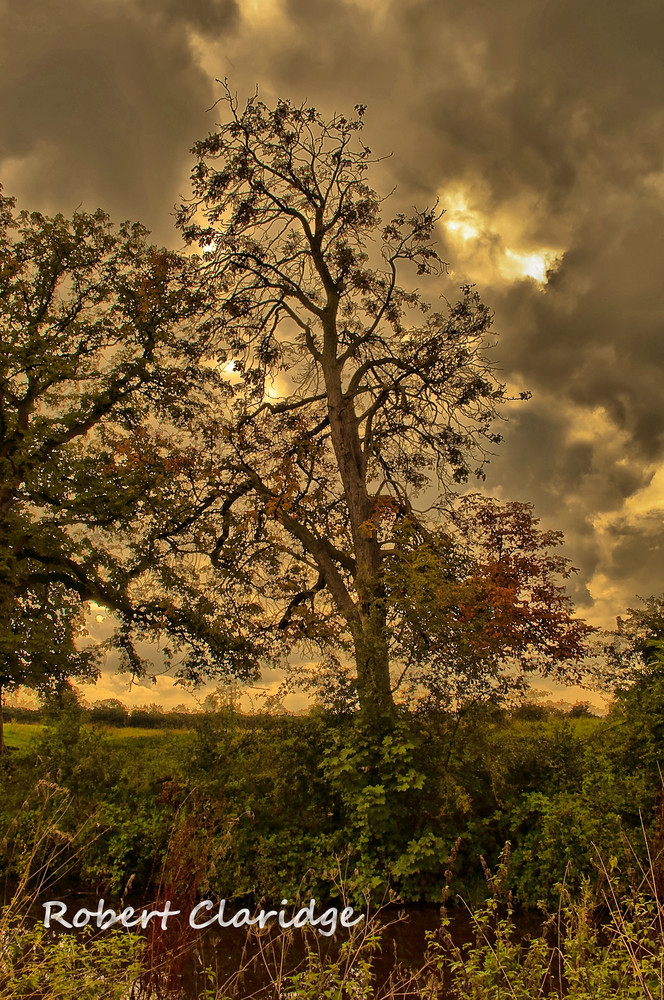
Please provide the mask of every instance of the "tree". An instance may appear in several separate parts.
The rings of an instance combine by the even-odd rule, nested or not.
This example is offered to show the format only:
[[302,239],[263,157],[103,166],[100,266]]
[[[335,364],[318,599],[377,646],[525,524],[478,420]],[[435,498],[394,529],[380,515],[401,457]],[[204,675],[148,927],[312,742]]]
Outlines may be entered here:
[[439,708],[460,710],[488,698],[495,702],[524,689],[528,673],[536,672],[556,679],[579,680],[589,651],[588,639],[596,630],[573,615],[573,605],[563,583],[576,571],[568,559],[552,551],[564,542],[561,531],[541,531],[530,504],[512,502],[503,504],[479,494],[459,498],[443,531],[428,532],[405,520],[400,527],[395,548],[387,560],[386,577],[391,607],[388,623],[393,634],[393,647],[403,667],[398,681],[425,692],[427,703]]
[[[315,109],[279,101],[272,111],[255,96],[242,111],[226,87],[229,121],[194,147],[193,197],[182,209],[179,222],[187,239],[203,247],[203,279],[209,301],[216,303],[210,358],[227,373],[224,397],[200,432],[200,448],[211,455],[221,507],[199,523],[197,538],[222,578],[229,606],[236,608],[242,594],[258,633],[269,638],[274,650],[310,641],[326,649],[348,649],[356,665],[355,685],[364,717],[387,721],[395,714],[389,661],[403,652],[407,612],[389,573],[408,526],[433,553],[443,554],[446,517],[453,485],[482,474],[487,448],[501,440],[491,427],[504,394],[487,354],[491,314],[471,286],[444,313],[434,310],[416,289],[400,284],[403,270],[430,282],[446,269],[433,243],[437,207],[380,223],[381,200],[366,182],[372,153],[360,140],[364,108],[357,105],[354,119],[337,115],[327,122]],[[438,573],[443,580],[460,557],[448,543]],[[573,626],[568,613],[555,623],[560,644]]]
[[641,607],[627,609],[626,614],[617,618],[617,625],[614,631],[605,634],[604,652],[606,658],[600,669],[599,686],[614,693],[615,701],[611,711],[626,712],[643,721],[647,716],[661,731],[664,714],[664,595],[641,598]]
[[626,614],[617,618],[617,628],[608,634],[604,649],[606,654],[605,675],[601,679],[614,696],[610,708],[610,717],[615,723],[611,732],[620,755],[619,760],[625,773],[638,771],[645,765],[647,780],[652,788],[662,788],[662,742],[664,738],[664,595],[641,598],[641,607],[627,609]]
[[625,616],[617,617],[617,628],[608,635],[608,640],[605,645],[610,678],[614,687],[616,680],[621,688],[626,688],[629,684],[642,676],[661,669],[664,662],[664,595],[659,597],[652,596],[643,600],[640,608],[628,608]]
[[[76,212],[71,219],[16,212],[14,200],[0,196],[0,750],[2,746],[1,693],[22,683],[46,693],[72,676],[92,678],[98,673],[94,651],[79,644],[90,600],[114,610],[121,622],[115,639],[132,671],[143,668],[134,640],[169,632],[177,649],[186,644],[192,661],[204,660],[208,669],[231,662],[251,672],[251,651],[242,649],[223,624],[213,620],[193,568],[183,563],[177,547],[177,522],[185,516],[187,493],[177,460],[171,456],[171,439],[197,408],[197,397],[214,378],[197,365],[205,326],[191,327],[202,306],[194,279],[196,262],[147,244],[144,228],[126,223],[115,229],[104,212]],[[182,565],[175,569],[174,552]]]

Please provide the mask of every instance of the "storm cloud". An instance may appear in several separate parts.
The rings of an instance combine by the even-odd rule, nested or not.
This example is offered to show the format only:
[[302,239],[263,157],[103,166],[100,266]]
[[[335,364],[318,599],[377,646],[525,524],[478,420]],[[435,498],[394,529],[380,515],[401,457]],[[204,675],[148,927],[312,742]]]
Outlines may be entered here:
[[101,206],[117,217],[138,219],[154,229],[159,237],[172,239],[171,211],[179,195],[186,193],[189,145],[206,129],[205,109],[213,102],[212,82],[197,63],[192,44],[192,32],[223,34],[232,29],[238,15],[233,1],[198,0],[186,6],[186,19],[171,0],[153,3],[73,0],[56,8],[47,0],[7,1],[0,4],[3,31],[0,98],[0,169],[6,192],[18,195],[22,204],[33,209],[71,213],[79,204],[88,209]]

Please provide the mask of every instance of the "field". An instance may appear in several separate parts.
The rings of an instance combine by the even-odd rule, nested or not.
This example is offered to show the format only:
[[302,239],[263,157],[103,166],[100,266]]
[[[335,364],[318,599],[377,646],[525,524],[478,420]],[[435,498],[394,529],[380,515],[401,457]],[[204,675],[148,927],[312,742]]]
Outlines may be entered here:
[[[183,734],[186,730],[180,728],[176,729],[167,728],[125,727],[102,726],[90,725],[91,731],[101,733],[111,741],[117,743],[134,740],[138,738],[158,739],[160,737]],[[4,725],[4,738],[8,747],[25,750],[43,734],[46,726],[42,723],[25,723],[11,722]]]

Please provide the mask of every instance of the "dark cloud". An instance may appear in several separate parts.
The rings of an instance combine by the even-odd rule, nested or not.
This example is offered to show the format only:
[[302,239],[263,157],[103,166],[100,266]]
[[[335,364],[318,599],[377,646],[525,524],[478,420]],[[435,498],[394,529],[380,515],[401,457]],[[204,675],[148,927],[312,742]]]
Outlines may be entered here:
[[187,36],[190,28],[219,32],[233,26],[235,4],[198,1],[186,6],[186,18],[174,2],[155,3],[107,2],[92,4],[77,0],[58,7],[57,16],[48,0],[30,0],[20,4],[11,2],[0,5],[4,40],[0,110],[3,126],[0,142],[0,167],[5,182],[27,207],[69,212],[81,203],[88,209],[101,205],[117,216],[137,218],[156,230],[161,239],[174,239],[168,214],[180,193],[186,193],[190,145],[206,127],[205,110],[212,101],[212,84],[197,64]]
[[520,282],[505,292],[495,291],[493,300],[505,329],[501,358],[508,372],[518,372],[528,388],[554,393],[577,406],[602,407],[608,424],[629,436],[630,455],[648,463],[664,457],[664,411],[661,388],[664,371],[664,351],[661,280],[664,269],[664,201],[655,203],[637,194],[613,205],[596,204],[596,214],[569,236],[571,245],[544,291],[529,281]]
[[171,24],[182,25],[186,28],[192,28],[206,36],[217,37],[224,34],[239,24],[239,13],[237,0],[187,0],[186,4],[179,0],[141,0],[136,5],[158,24]]
[[541,197],[540,215],[560,204],[581,178],[597,183],[598,173],[619,182],[630,176],[633,165],[656,169],[658,142],[648,150],[644,138],[656,139],[664,77],[660,50],[664,12],[654,4],[625,5],[613,2],[578,5],[554,2],[543,7],[518,0],[503,3],[395,2],[376,5],[324,0],[287,0],[287,22],[255,31],[247,43],[261,52],[246,64],[273,87],[327,105],[365,101],[370,105],[372,132],[385,140],[385,149],[398,148],[399,159],[394,171],[426,173],[429,185],[450,177],[482,178],[492,199],[513,198],[532,187]]
[[[662,521],[662,510],[648,515],[643,515],[636,521],[621,519],[612,525],[610,532],[611,542],[610,557],[607,561],[607,572],[614,578],[624,580],[628,585],[633,595],[645,598],[653,594],[660,595],[664,590],[661,569],[664,558],[664,525]],[[653,581],[659,585],[653,588]]]

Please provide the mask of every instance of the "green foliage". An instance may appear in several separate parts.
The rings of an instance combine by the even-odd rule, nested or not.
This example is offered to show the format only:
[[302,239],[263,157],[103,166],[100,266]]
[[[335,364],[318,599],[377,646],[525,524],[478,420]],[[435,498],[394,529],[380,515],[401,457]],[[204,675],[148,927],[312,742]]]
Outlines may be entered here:
[[227,711],[197,718],[196,731],[180,741],[181,760],[189,782],[203,789],[204,799],[212,805],[207,818],[216,845],[209,885],[223,893],[231,886],[235,894],[256,893],[294,895],[308,884],[313,889],[324,881],[323,873],[334,867],[335,832],[340,817],[333,797],[317,769],[321,745],[328,736],[323,719],[316,715],[296,719],[263,718],[249,725]]
[[664,941],[661,906],[648,892],[616,893],[616,885],[610,879],[603,896],[608,916],[598,919],[597,901],[586,884],[584,892],[575,898],[563,890],[556,915],[545,916],[543,932],[525,939],[518,929],[511,903],[499,900],[504,868],[490,882],[493,892],[488,902],[470,912],[474,941],[460,945],[451,937],[449,916],[442,921],[442,934],[429,936],[429,954],[434,966],[451,977],[449,996],[455,1000],[534,1000],[554,995],[582,1000],[656,1000],[664,987]]
[[287,977],[284,1000],[340,1000],[370,1000],[374,995],[374,980],[371,957],[380,946],[381,932],[374,922],[369,929],[352,935],[342,943],[338,956],[333,960],[321,960],[320,954],[310,946],[303,969]]
[[[132,875],[136,887],[155,884],[176,831],[192,829],[188,879],[204,892],[241,896],[287,896],[328,886],[330,873],[341,867],[356,900],[368,889],[376,900],[392,890],[404,900],[439,900],[444,883],[476,900],[483,886],[479,857],[494,865],[506,841],[513,845],[508,884],[522,904],[554,899],[556,881],[577,887],[585,875],[597,882],[597,850],[616,859],[623,872],[634,861],[626,840],[639,843],[642,822],[649,834],[657,836],[657,743],[618,708],[606,719],[574,718],[555,712],[536,719],[480,707],[459,717],[429,714],[402,719],[392,730],[374,731],[355,720],[314,711],[303,717],[244,716],[227,708],[190,717],[191,730],[173,733],[120,727],[108,733],[89,727],[85,713],[64,713],[32,741],[8,754],[1,772],[0,833],[8,832],[8,851],[0,863],[6,873],[18,873],[43,816],[57,820],[59,858],[47,870],[65,869],[84,882],[120,891]],[[87,824],[85,836],[75,835],[82,822]]]
[[[431,947],[429,968],[450,975],[459,1000],[543,996],[560,973],[564,992],[575,1000],[655,996],[662,957],[660,911],[653,901],[662,876],[651,745],[621,712],[596,721],[552,712],[529,720],[528,714],[481,711],[456,718],[442,714],[401,720],[393,730],[369,730],[357,720],[326,716],[319,711],[297,718],[246,717],[226,708],[194,718],[196,729],[173,737],[160,733],[128,739],[119,728],[112,739],[86,726],[80,713],[64,713],[30,749],[10,753],[3,764],[4,795],[0,800],[0,825],[6,833],[3,871],[19,881],[36,868],[47,878],[74,874],[79,882],[119,895],[129,879],[142,891],[159,886],[174,898],[234,897],[249,900],[345,895],[355,902],[368,892],[374,903],[393,891],[404,901],[440,898],[444,889],[478,899],[485,893],[480,854],[492,865],[499,863],[505,841],[512,841],[511,858],[490,881],[491,901],[475,910],[476,939],[471,949],[445,938]],[[295,997],[370,995],[369,953],[357,953],[354,965],[312,955],[286,987]],[[548,929],[526,941],[514,906],[542,900],[561,914],[559,947]],[[80,954],[58,957],[75,977]],[[648,885],[633,886],[633,872],[650,872]],[[241,995],[223,992],[209,979],[209,997]],[[42,961],[41,943],[33,951],[35,965]]]
[[3,1000],[27,1000],[32,997],[47,1000],[127,1000],[142,973],[142,958],[146,941],[138,936],[119,931],[108,931],[93,937],[88,928],[73,934],[63,934],[56,937],[42,927],[6,926],[0,917],[0,989]]
[[459,861],[463,867],[480,855],[495,861],[505,841],[512,844],[513,864],[510,870],[510,885],[520,901],[534,906],[540,898],[553,902],[556,882],[577,885],[584,874],[596,878],[597,851],[626,860],[630,853],[624,838],[640,841],[642,818],[649,827],[655,823],[654,809],[658,785],[650,782],[641,767],[623,768],[611,720],[597,720],[590,727],[586,720],[554,718],[541,722],[513,721],[509,726],[501,722],[488,730],[483,728],[480,745],[473,748],[471,758],[463,754],[458,763],[451,757],[455,773],[469,773],[474,758],[487,771],[468,788],[475,796],[465,829],[466,834]]
[[[2,864],[7,875],[20,876],[34,842],[39,843],[39,859],[45,878],[73,874],[85,882],[120,892],[131,875],[146,885],[156,862],[165,851],[173,820],[173,803],[159,797],[163,789],[163,767],[169,763],[169,754],[156,754],[146,749],[154,737],[146,737],[142,748],[138,737],[130,745],[114,743],[81,724],[80,716],[69,714],[45,730],[41,739],[23,754],[11,754],[5,773],[6,794],[0,802],[0,824],[7,833]],[[35,832],[46,827],[51,831],[41,842]],[[35,768],[40,776],[35,780]]]
[[626,615],[618,617],[616,630],[609,634],[609,639],[605,646],[610,683],[614,686],[618,683],[622,689],[626,689],[651,668],[661,666],[664,659],[664,596],[658,597],[652,596],[642,600],[641,607],[628,609]]
[[661,769],[664,765],[664,668],[657,664],[636,680],[630,688],[618,692],[611,708],[610,718],[612,743],[617,765],[626,773],[643,768],[653,781],[658,782]]
[[368,729],[358,720],[354,725],[346,726],[333,734],[320,766],[325,777],[341,802],[343,836],[349,855],[349,863],[355,874],[348,878],[348,886],[355,894],[367,892],[384,893],[392,883],[408,895],[424,894],[427,886],[434,891],[442,878],[453,843],[448,835],[437,834],[428,821],[427,806],[429,797],[426,785],[431,783],[432,776],[423,762],[421,742],[405,722],[384,733],[377,734]]

